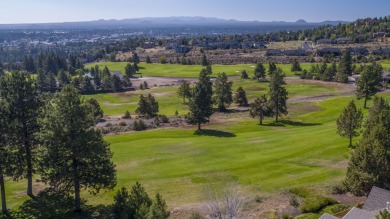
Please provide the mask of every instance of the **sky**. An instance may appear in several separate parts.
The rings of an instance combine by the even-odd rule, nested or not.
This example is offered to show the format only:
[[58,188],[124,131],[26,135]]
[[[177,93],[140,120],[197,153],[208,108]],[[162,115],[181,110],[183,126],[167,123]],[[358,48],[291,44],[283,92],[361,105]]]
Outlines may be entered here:
[[194,16],[214,17],[218,18],[248,21],[256,20],[261,21],[295,21],[299,19],[304,19],[309,22],[313,22],[329,20],[337,20],[352,21],[358,18],[375,17],[390,15],[390,0],[1,0],[0,7],[0,24],[21,23],[44,23],[57,22],[86,21],[104,19],[119,19],[149,17]]

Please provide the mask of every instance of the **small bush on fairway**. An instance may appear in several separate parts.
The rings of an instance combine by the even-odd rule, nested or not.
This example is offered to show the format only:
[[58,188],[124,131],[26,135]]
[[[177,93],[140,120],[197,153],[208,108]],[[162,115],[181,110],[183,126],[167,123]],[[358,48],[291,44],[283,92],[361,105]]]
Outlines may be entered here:
[[138,120],[135,120],[133,123],[133,130],[135,131],[139,131],[146,130],[147,128],[146,124],[145,123],[142,119]]
[[121,118],[126,119],[131,119],[131,115],[129,111],[126,111],[123,117]]

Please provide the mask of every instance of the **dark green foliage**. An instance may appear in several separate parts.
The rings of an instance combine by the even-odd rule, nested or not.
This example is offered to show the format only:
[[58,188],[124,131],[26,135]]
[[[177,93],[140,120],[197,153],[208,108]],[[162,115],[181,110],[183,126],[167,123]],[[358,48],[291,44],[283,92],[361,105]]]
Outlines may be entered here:
[[337,201],[329,197],[324,196],[320,195],[316,195],[314,196],[310,196],[308,197],[302,202],[301,207],[302,212],[307,213],[317,213],[322,209],[327,206],[339,203]]
[[276,116],[276,122],[278,122],[278,119],[281,113],[282,114],[287,115],[288,111],[287,110],[287,105],[288,93],[283,85],[285,84],[283,71],[279,68],[272,73],[271,76],[268,95],[269,95],[269,106],[272,110],[272,114]]
[[144,86],[142,82],[139,86],[140,91],[141,90],[144,90]]
[[118,92],[122,90],[123,89],[122,82],[120,78],[120,77],[115,74],[111,77],[111,87],[114,92]]
[[373,106],[370,109],[369,113],[363,134],[363,136],[353,152],[348,165],[346,179],[344,183],[349,191],[356,195],[366,195],[371,190],[372,186],[384,187],[390,179],[388,172],[390,171],[389,167],[390,159],[389,154],[390,142],[388,137],[390,134],[390,106],[381,98],[375,98]]
[[160,59],[160,63],[162,64],[166,64],[167,62],[165,56],[161,56]]
[[135,72],[138,72],[139,70],[138,64],[136,63],[134,63],[133,67]]
[[338,69],[336,77],[337,77],[337,81],[343,83],[347,83],[348,81],[348,76],[351,76],[352,74],[352,59],[349,48],[346,50],[345,50],[339,62]]
[[373,95],[374,95],[381,90],[382,86],[382,77],[383,69],[381,65],[376,63],[372,63],[372,64],[364,66],[360,75],[360,76],[356,82],[356,90],[355,92],[358,99],[360,99],[364,98],[365,102],[364,103],[364,108],[366,108],[367,99],[368,100],[370,100]]
[[269,66],[268,73],[270,77],[273,73],[274,72],[277,70],[276,64],[272,62],[269,62]]
[[87,100],[87,104],[89,104],[90,110],[91,115],[94,117],[96,122],[103,118],[104,114],[103,110],[101,109],[100,105],[96,99],[92,98]]
[[246,95],[246,93],[242,86],[239,86],[233,99],[234,99],[234,103],[235,103],[239,106],[244,106],[244,107],[248,106],[248,101]]
[[208,66],[210,64],[208,60],[207,59],[206,55],[204,53],[202,57],[201,64],[203,66]]
[[125,74],[128,78],[132,78],[133,77],[135,73],[135,69],[133,67],[130,63],[128,63],[125,68]]
[[129,111],[127,110],[122,118],[127,119],[131,119],[131,115]]
[[85,77],[84,76],[83,81],[80,92],[84,94],[91,94],[95,92],[95,88],[92,83],[90,78],[89,77]]
[[212,66],[211,65],[207,65],[206,67],[206,71],[208,75],[211,75],[213,73]]
[[302,69],[298,60],[296,59],[294,59],[292,64],[291,71],[294,72],[302,71]]
[[46,92],[53,92],[55,91],[57,87],[55,78],[53,74],[54,73],[46,72],[45,71],[40,69],[37,74],[37,86],[41,91]]
[[246,70],[242,70],[241,73],[241,78],[246,79],[250,78],[249,77],[249,76]]
[[137,64],[141,63],[140,62],[140,61],[139,57],[137,53],[133,53],[132,57],[132,61]]
[[149,64],[150,63],[152,63],[151,60],[150,56],[148,56],[147,55],[146,60],[145,62]]
[[266,74],[265,71],[266,71],[265,68],[262,63],[258,63],[256,66],[255,70],[254,71],[254,76],[258,81],[263,80],[264,80],[266,75],[264,74]]
[[154,200],[153,199],[152,204],[150,207],[148,215],[148,219],[166,219],[170,216],[170,212],[167,210],[167,206],[165,201],[159,193],[157,193]]
[[104,141],[102,134],[97,130],[90,128],[96,123],[96,117],[92,115],[90,105],[86,103],[74,87],[68,85],[49,102],[45,108],[45,113],[40,121],[42,128],[40,134],[41,146],[45,149],[40,160],[39,169],[42,181],[50,186],[55,191],[62,192],[66,194],[75,194],[75,200],[74,207],[75,211],[81,211],[81,203],[80,192],[85,189],[94,194],[98,193],[101,189],[111,189],[115,187],[116,183],[116,173],[115,166],[110,160],[112,156],[108,143]]
[[143,87],[144,89],[148,89],[149,87],[148,88],[148,84],[145,80],[143,83]]
[[182,83],[178,89],[178,93],[177,91],[178,96],[183,98],[183,103],[185,103],[185,99],[187,98],[190,99],[191,97],[192,90],[190,86],[190,82],[186,80],[183,80]]
[[57,75],[57,79],[60,87],[62,87],[66,85],[71,83],[71,75],[70,77],[69,73],[65,72],[64,70],[60,70]]
[[201,128],[201,124],[205,124],[209,121],[209,117],[213,114],[212,103],[212,84],[208,75],[206,71],[202,69],[199,76],[199,80],[194,88],[192,93],[192,97],[189,104],[189,108],[190,112],[187,117],[188,124],[198,124],[198,130],[202,129]]
[[132,127],[134,131],[142,131],[147,129],[147,127],[145,123],[142,119],[138,120],[135,120],[133,123]]
[[108,91],[111,90],[112,87],[112,83],[111,76],[104,76],[102,82],[102,88],[104,91]]
[[218,107],[218,110],[222,112],[226,110],[229,105],[233,102],[232,93],[232,88],[233,82],[229,81],[227,76],[226,73],[218,73],[217,77],[214,83],[215,89],[214,96],[213,98]]
[[343,112],[337,120],[337,131],[340,136],[344,137],[348,137],[350,141],[349,146],[352,147],[352,138],[360,135],[359,131],[361,127],[363,119],[363,114],[361,110],[357,108],[353,100],[352,100],[344,110]]
[[12,146],[19,156],[23,156],[25,160],[21,164],[23,167],[24,175],[27,179],[27,195],[32,196],[32,178],[35,171],[35,162],[37,158],[34,155],[37,149],[37,142],[36,135],[40,128],[37,119],[39,115],[42,102],[38,96],[37,84],[30,74],[25,72],[18,72],[14,71],[9,74],[1,75],[0,86],[0,98],[5,104],[3,107],[7,116],[8,126],[7,128],[9,140],[7,143]]
[[259,98],[256,98],[254,102],[250,104],[251,109],[250,110],[250,115],[252,118],[259,117],[259,124],[262,125],[263,125],[263,118],[266,117],[272,116],[272,110],[269,105],[268,101],[265,95],[264,95]]
[[140,97],[139,105],[137,109],[136,108],[136,113],[137,113],[141,116],[153,117],[156,116],[159,110],[159,106],[158,103],[153,96],[149,93],[147,97],[145,98],[142,94]]
[[390,215],[389,211],[386,210],[388,209],[384,209],[384,210],[379,212],[379,214],[374,217],[377,219],[390,219]]
[[114,202],[112,206],[112,210],[114,218],[123,219],[131,218],[132,214],[129,204],[130,195],[124,186],[119,190],[118,190],[114,197]]

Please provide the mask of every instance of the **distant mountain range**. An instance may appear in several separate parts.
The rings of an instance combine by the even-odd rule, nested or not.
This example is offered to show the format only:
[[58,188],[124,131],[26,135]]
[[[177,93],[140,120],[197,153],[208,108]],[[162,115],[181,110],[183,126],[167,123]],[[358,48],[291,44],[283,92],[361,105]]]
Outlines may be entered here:
[[82,21],[78,22],[47,23],[40,23],[36,24],[32,23],[28,24],[0,24],[0,29],[33,29],[70,28],[102,28],[119,27],[126,28],[149,27],[178,27],[201,26],[238,26],[242,25],[247,26],[260,26],[258,27],[267,26],[312,26],[333,25],[337,25],[340,23],[350,23],[345,21],[335,21],[313,22],[306,22],[305,20],[301,19],[295,22],[275,21],[270,22],[254,21],[241,21],[230,19],[223,19],[208,17],[147,17],[145,18],[137,18],[118,20],[113,19],[109,20]]

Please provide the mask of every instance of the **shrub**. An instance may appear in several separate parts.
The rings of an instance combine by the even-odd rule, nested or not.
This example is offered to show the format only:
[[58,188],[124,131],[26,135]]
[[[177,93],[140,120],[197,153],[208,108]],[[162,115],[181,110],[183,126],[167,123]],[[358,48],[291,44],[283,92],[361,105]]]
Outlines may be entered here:
[[296,217],[293,219],[317,219],[321,216],[320,215],[312,213],[307,213],[309,214],[303,214]]
[[292,195],[289,200],[290,205],[294,207],[294,208],[298,208],[300,204],[296,196],[294,195]]
[[142,119],[140,120],[135,120],[133,123],[133,130],[135,131],[139,131],[146,130],[147,128],[147,127],[144,121]]
[[113,125],[110,123],[108,123],[104,126],[107,127],[111,127]]
[[178,111],[176,109],[175,113],[175,117],[178,117],[179,115]]
[[258,195],[255,197],[255,201],[258,203],[262,203],[263,201],[263,197],[262,197]]
[[158,118],[161,123],[169,123],[169,119],[168,118],[166,115],[158,115]]
[[123,117],[121,118],[126,119],[131,119],[131,116],[129,111],[126,111]]
[[282,215],[282,219],[293,219],[293,217],[286,213]]
[[122,121],[118,124],[121,126],[127,126],[127,123],[124,121]]
[[344,184],[340,184],[340,185],[333,186],[332,189],[332,194],[345,194],[347,191],[347,189]]
[[349,206],[341,204],[336,204],[334,205],[328,206],[324,208],[321,212],[322,213],[327,213],[333,215],[343,211],[349,209]]
[[139,89],[144,90],[144,87],[142,83],[139,85]]
[[143,83],[143,85],[144,89],[148,89],[148,84],[145,80]]
[[319,195],[315,195],[313,196],[307,197],[303,202],[301,206],[301,208],[302,212],[309,213],[316,213],[318,212],[327,206],[339,203],[337,201],[329,197]]
[[161,123],[159,119],[159,117],[155,117],[153,123],[157,126],[159,126]]
[[293,188],[288,191],[291,193],[297,195],[300,197],[305,198],[311,195],[313,195],[313,193],[316,193],[311,190],[307,188],[301,187],[295,187],[297,188]]

